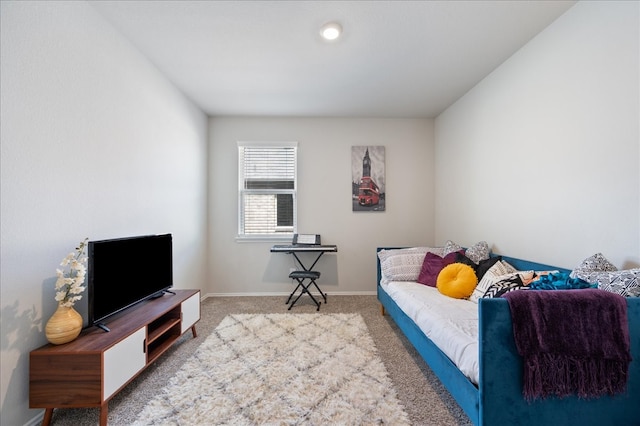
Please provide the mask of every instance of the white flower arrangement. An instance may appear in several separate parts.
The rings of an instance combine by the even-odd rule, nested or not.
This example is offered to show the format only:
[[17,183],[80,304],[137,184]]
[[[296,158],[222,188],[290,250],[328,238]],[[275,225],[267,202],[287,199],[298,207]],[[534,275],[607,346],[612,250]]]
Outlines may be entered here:
[[69,253],[62,261],[60,265],[64,267],[68,267],[68,270],[60,269],[56,270],[57,279],[55,284],[56,294],[55,299],[61,306],[68,307],[72,307],[74,303],[82,298],[81,293],[85,290],[84,281],[85,281],[87,257],[85,255],[85,251],[88,239],[86,237],[79,245],[74,252]]

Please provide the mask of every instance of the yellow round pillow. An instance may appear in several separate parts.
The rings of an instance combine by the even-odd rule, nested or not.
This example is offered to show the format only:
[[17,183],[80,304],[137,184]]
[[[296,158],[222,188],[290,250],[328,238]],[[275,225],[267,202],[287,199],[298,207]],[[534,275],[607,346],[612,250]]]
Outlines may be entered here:
[[441,293],[450,297],[459,299],[468,298],[473,292],[478,282],[474,269],[468,265],[461,263],[452,263],[442,269],[437,278],[436,287]]

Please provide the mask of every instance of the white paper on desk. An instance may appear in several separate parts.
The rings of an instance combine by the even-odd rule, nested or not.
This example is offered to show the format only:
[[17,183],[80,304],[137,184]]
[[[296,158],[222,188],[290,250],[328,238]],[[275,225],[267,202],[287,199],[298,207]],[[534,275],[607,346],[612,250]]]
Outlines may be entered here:
[[317,234],[297,234],[297,238],[294,238],[295,240],[294,244],[319,244],[319,239]]

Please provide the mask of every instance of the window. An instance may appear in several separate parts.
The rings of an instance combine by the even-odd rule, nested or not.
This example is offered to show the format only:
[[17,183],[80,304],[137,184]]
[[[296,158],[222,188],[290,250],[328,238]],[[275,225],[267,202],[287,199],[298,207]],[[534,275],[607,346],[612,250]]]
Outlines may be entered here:
[[239,164],[239,238],[252,238],[285,237],[290,238],[297,228],[296,214],[297,166],[297,142],[274,143],[238,142]]

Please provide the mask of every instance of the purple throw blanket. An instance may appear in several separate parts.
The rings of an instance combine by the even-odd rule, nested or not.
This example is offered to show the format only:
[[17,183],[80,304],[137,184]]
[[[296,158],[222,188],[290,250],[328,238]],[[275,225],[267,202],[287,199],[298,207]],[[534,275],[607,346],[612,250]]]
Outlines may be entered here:
[[564,397],[570,395],[577,395],[582,398],[596,398],[603,395],[612,395],[625,392],[631,356],[626,301],[623,296],[597,289],[582,289],[578,290],[524,290],[507,293],[504,297],[508,300],[512,316],[514,336],[517,349],[523,360],[523,395],[528,401],[551,396]]

